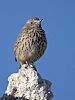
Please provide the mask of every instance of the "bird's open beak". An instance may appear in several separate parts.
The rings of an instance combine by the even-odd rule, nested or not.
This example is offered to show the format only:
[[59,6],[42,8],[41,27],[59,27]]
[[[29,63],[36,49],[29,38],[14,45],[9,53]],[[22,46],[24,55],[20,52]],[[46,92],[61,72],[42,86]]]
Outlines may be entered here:
[[40,19],[40,23],[42,20],[44,19]]

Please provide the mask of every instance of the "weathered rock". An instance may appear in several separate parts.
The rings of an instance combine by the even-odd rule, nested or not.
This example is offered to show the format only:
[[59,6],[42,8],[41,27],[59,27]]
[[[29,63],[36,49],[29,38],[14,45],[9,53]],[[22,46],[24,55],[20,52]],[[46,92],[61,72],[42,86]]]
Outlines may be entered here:
[[7,90],[4,92],[8,95],[11,95],[15,97],[15,98],[17,97],[21,100],[51,100],[52,96],[53,96],[51,90],[50,91],[51,83],[51,82],[47,80],[41,78],[40,74],[35,70],[34,65],[31,64],[27,65],[29,64],[25,64],[20,67],[22,68],[20,68],[18,73],[14,73],[10,75],[8,79],[9,83],[7,87]]
[[0,96],[0,100],[16,100],[16,98],[11,95],[7,96],[9,95],[5,94],[1,97]]

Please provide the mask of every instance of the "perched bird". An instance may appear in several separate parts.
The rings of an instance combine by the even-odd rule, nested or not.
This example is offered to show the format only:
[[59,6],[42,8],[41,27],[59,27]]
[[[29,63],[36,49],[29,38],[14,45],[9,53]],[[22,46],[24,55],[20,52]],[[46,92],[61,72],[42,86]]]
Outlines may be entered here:
[[25,62],[32,63],[38,60],[44,53],[47,46],[47,41],[46,37],[45,32],[42,28],[41,25],[41,21],[44,19],[40,19],[36,17],[33,17],[29,19],[26,23],[22,29],[22,30],[17,38],[17,39],[14,46],[14,52],[16,61],[19,61],[21,65],[22,64],[23,64],[27,63]]

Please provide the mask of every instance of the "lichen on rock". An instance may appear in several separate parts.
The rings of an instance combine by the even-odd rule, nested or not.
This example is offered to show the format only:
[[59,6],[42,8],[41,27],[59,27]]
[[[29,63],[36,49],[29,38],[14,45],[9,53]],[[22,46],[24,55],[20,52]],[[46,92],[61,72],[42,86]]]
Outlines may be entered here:
[[8,79],[9,83],[8,82],[7,91],[6,89],[5,94],[14,96],[16,99],[17,97],[21,100],[51,100],[52,96],[53,96],[50,88],[51,86],[51,82],[47,80],[43,79],[42,78],[39,73],[35,70],[35,66],[32,64],[23,64],[19,70],[18,73],[14,73],[10,75]]

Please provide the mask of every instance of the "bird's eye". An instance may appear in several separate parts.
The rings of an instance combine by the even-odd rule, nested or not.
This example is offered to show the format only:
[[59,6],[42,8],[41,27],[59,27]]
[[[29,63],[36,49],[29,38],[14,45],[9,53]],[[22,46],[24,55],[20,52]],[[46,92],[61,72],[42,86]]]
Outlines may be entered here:
[[33,22],[30,23],[33,24]]

